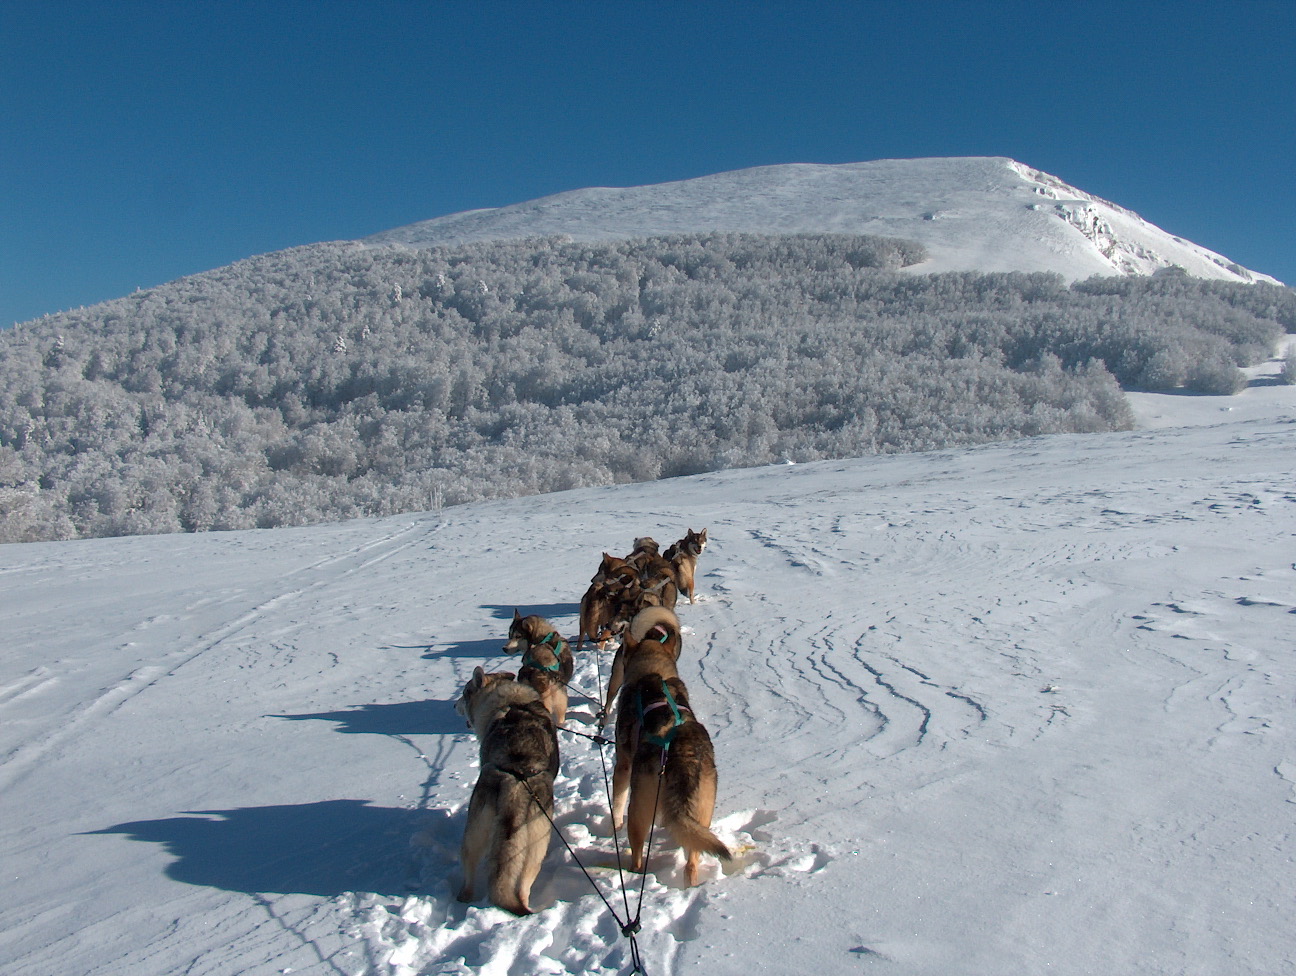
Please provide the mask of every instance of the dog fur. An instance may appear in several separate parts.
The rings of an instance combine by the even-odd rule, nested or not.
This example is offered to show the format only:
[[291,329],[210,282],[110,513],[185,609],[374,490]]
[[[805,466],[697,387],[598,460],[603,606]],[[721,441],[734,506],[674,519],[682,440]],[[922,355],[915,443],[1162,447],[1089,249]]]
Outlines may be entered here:
[[635,549],[625,560],[637,569],[639,582],[646,591],[658,592],[660,601],[655,604],[673,609],[677,601],[679,589],[674,567],[670,561],[661,555],[659,545],[650,537],[643,537],[635,540]]
[[654,606],[639,611],[629,623],[614,657],[603,712],[610,716],[622,685],[635,681],[644,674],[657,673],[664,677],[677,677],[676,663],[681,651],[680,626],[675,613],[667,608]]
[[576,649],[582,648],[586,639],[597,642],[601,650],[611,638],[621,634],[635,614],[648,607],[662,606],[673,610],[677,603],[680,590],[674,566],[659,553],[659,545],[650,537],[635,539],[633,551],[623,559],[604,552],[600,565],[581,601],[580,612],[580,632]]
[[537,615],[521,616],[516,608],[503,650],[507,653],[524,655],[517,680],[534,688],[551,714],[555,726],[561,726],[565,720],[568,703],[568,686],[574,671],[574,661],[570,647],[549,621]]
[[690,528],[686,531],[686,536],[667,549],[663,558],[670,563],[674,571],[679,591],[688,597],[690,604],[695,604],[695,579],[698,560],[707,545],[707,528],[697,534]]
[[598,644],[601,651],[617,632],[615,626],[626,591],[626,584],[617,579],[595,577],[580,602],[579,627],[577,650],[581,649],[586,639]]
[[613,780],[612,812],[614,829],[626,825],[632,870],[641,871],[645,868],[645,847],[655,816],[685,852],[686,881],[690,886],[697,885],[700,855],[705,852],[727,861],[733,857],[728,848],[709,828],[716,800],[717,778],[713,745],[705,728],[694,716],[688,702],[687,688],[674,672],[674,656],[651,645],[661,646],[656,633],[671,626],[665,610],[653,609],[637,616],[626,638],[633,642],[626,663],[627,679],[619,691],[616,730],[616,764]]
[[559,762],[556,729],[537,692],[507,672],[487,674],[478,666],[455,707],[478,736],[481,768],[471,797],[461,850],[463,883],[457,898],[466,902],[475,900],[479,871],[484,861],[488,877],[487,888],[492,904],[518,915],[530,914],[529,894],[548,849],[553,808],[553,785]]

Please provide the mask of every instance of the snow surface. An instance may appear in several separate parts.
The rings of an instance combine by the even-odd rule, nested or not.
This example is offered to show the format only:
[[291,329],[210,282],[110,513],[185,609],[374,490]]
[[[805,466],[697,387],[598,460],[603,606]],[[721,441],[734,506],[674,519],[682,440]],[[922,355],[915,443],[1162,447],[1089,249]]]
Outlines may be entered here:
[[839,165],[793,164],[752,168],[683,181],[639,187],[582,189],[500,208],[467,211],[390,230],[364,239],[367,244],[452,245],[484,240],[560,235],[583,241],[711,231],[766,233],[844,233],[888,236],[918,241],[928,247],[929,260],[909,270],[924,273],[948,271],[1051,271],[1073,281],[1094,275],[1147,274],[1175,265],[1198,277],[1239,281],[1274,281],[1205,248],[1169,234],[1130,211],[1071,186],[1057,178],[1005,157],[951,157],[885,160]]
[[[728,871],[705,859],[703,885],[685,890],[678,851],[658,846],[650,859],[639,942],[648,974],[1280,974],[1296,972],[1294,821],[1296,817],[1296,657],[1296,390],[1261,377],[1239,398],[1167,397],[1138,407],[1157,429],[1035,438],[962,450],[733,471],[308,528],[17,545],[0,547],[0,865],[0,972],[7,974],[498,974],[626,972],[629,943],[558,842],[552,844],[528,919],[451,898],[477,747],[452,705],[474,666],[507,667],[501,648],[513,608],[546,614],[572,634],[578,600],[604,549],[625,550],[639,533],[671,541],[689,527],[710,527],[696,605],[679,608],[687,632],[680,671],[714,739],[721,774],[716,830],[744,854]],[[556,808],[562,832],[588,863],[612,859],[600,756],[594,743],[565,734]],[[597,654],[579,654],[577,685],[598,688]],[[598,883],[621,911],[615,871],[594,867]],[[593,707],[574,698],[569,726],[588,729]]]

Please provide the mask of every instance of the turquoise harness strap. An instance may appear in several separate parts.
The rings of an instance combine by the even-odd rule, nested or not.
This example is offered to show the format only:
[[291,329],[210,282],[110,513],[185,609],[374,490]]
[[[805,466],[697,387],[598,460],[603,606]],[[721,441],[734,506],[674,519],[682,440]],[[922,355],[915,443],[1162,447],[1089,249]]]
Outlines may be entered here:
[[659,643],[664,645],[669,640],[670,632],[666,627],[661,624],[657,624],[644,635],[646,640],[653,630],[661,630],[661,636],[653,639]]
[[532,655],[532,648],[530,645],[523,657],[522,665],[534,667],[556,673],[561,669],[561,651],[564,641],[555,630],[541,640],[536,646],[550,645],[554,648],[555,660],[552,665],[539,663]]
[[[664,698],[655,700],[653,704],[645,708],[641,694],[638,701],[639,725],[642,740],[665,750],[669,749],[679,727],[683,725],[685,721],[681,714],[681,707],[677,704],[666,683],[665,678],[661,681]],[[663,706],[668,706],[672,712],[673,720],[672,726],[662,735],[643,735],[644,719],[647,713]],[[692,712],[685,705],[682,710]]]

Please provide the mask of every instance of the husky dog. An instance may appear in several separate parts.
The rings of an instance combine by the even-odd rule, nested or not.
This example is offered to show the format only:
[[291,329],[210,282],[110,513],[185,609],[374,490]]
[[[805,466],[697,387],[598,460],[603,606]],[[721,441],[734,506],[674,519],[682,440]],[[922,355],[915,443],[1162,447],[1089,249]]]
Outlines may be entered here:
[[660,545],[651,537],[646,536],[635,538],[631,553],[625,557],[624,561],[635,567],[638,571],[642,571],[643,564],[649,559],[660,555]]
[[461,851],[464,880],[458,895],[459,901],[474,901],[480,864],[486,860],[489,898],[494,904],[517,915],[530,914],[529,893],[548,849],[553,805],[553,782],[558,769],[558,748],[555,727],[537,692],[506,672],[487,674],[478,666],[455,708],[479,737],[480,773],[471,797]]
[[636,578],[626,583],[614,577],[591,583],[580,602],[580,632],[576,649],[580,650],[586,638],[597,645],[601,651],[608,641],[622,631],[628,619],[625,608],[633,603],[640,588]]
[[643,537],[635,540],[633,551],[625,558],[625,562],[636,569],[638,581],[644,593],[652,594],[651,598],[639,602],[638,609],[647,606],[664,606],[672,610],[678,601],[679,587],[674,566],[661,555],[658,543],[650,537]]
[[616,731],[616,767],[614,775],[613,828],[626,824],[632,871],[644,871],[646,856],[645,848],[655,817],[686,853],[686,879],[689,886],[697,885],[700,854],[705,852],[727,861],[733,859],[730,850],[710,829],[716,796],[717,778],[713,746],[705,728],[693,715],[683,681],[651,672],[623,686],[620,694]]
[[555,726],[563,725],[568,704],[567,686],[573,676],[574,664],[571,648],[548,620],[536,615],[523,617],[516,609],[503,650],[507,653],[521,653],[523,657],[518,679],[536,690],[552,716]]
[[695,603],[695,578],[697,562],[707,543],[707,528],[703,529],[700,533],[696,533],[689,527],[685,537],[674,544],[665,551],[664,558],[673,566],[679,590],[687,595],[691,605]]
[[639,611],[628,624],[613,660],[603,712],[605,716],[610,715],[619,691],[624,684],[632,683],[644,674],[655,673],[665,677],[677,677],[676,663],[681,651],[680,626],[674,611],[664,607],[654,606]]
[[604,551],[598,572],[591,578],[591,584],[607,580],[615,580],[624,583],[637,578],[638,570],[624,559],[612,555]]

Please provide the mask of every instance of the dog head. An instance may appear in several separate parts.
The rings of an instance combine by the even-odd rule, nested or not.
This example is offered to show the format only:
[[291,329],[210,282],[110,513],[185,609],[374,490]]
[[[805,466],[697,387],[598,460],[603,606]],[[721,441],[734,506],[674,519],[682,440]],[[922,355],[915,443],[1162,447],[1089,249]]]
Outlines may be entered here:
[[541,642],[556,630],[549,621],[537,615],[522,616],[516,608],[508,632],[508,638],[503,647],[505,654],[524,653],[528,648]]
[[597,583],[605,580],[622,576],[628,571],[632,573],[634,569],[628,565],[624,559],[614,556],[607,552],[603,552],[599,568],[595,576],[591,578],[591,583]]
[[684,537],[670,547],[667,552],[666,557],[673,560],[681,556],[687,556],[695,559],[700,556],[706,546],[707,540],[707,531],[705,527],[700,533],[694,532],[690,527]]
[[468,682],[455,706],[456,712],[465,718],[468,728],[477,729],[477,721],[486,710],[494,707],[493,699],[497,697],[501,685],[506,682],[512,683],[516,682],[516,674],[509,672],[486,673],[482,667],[477,666],[472,677]]
[[503,651],[508,654],[521,653],[527,645],[527,638],[525,620],[515,607],[514,615],[509,627],[507,640],[503,647]]

